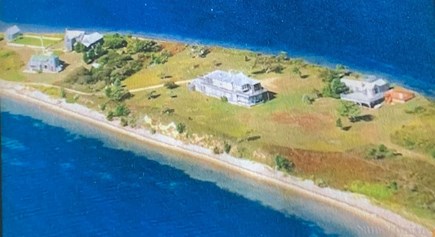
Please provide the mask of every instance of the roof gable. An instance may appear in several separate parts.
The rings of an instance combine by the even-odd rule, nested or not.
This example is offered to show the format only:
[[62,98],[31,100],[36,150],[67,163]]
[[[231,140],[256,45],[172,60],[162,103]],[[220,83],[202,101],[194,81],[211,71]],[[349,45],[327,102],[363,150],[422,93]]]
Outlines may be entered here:
[[216,70],[206,75],[205,77],[224,82],[231,83],[234,85],[241,86],[247,84],[251,84],[251,85],[259,83],[259,81],[252,79],[248,77],[244,74],[240,72],[241,73],[236,73],[228,72],[220,70]]
[[6,35],[12,35],[20,32],[20,28],[19,30],[18,26],[14,25],[14,26],[8,28],[5,32]]
[[103,38],[103,35],[99,33],[95,32],[91,34],[85,34],[82,39],[81,42],[81,43],[87,47],[88,47],[93,44],[97,42]]

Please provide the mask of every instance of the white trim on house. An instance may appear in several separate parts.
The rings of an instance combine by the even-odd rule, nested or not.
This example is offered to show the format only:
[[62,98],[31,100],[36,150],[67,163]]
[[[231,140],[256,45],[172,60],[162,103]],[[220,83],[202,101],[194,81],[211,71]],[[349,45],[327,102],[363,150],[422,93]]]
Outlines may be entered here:
[[265,95],[267,92],[261,85],[259,81],[251,79],[242,73],[224,72],[226,71],[217,70],[194,80],[189,84],[189,88],[193,90],[198,91],[208,96],[219,98],[225,97],[229,103],[245,106],[252,106],[266,100]]
[[341,79],[341,83],[342,82],[350,89],[350,93],[343,94],[339,95],[342,100],[353,102],[361,105],[365,105],[371,108],[378,104],[382,103],[384,99],[384,93],[389,90],[389,84],[385,80],[381,78],[377,78],[373,76],[370,76],[363,79],[365,80],[358,80],[346,77]]

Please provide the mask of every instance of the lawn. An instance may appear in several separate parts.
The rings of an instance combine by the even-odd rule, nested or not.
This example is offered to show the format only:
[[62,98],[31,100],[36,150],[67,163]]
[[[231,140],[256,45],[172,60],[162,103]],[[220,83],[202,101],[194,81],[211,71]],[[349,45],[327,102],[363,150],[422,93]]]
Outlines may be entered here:
[[21,36],[11,42],[13,43],[26,45],[35,46],[41,46],[48,47],[57,43],[61,41],[61,38],[56,40],[53,38],[47,38],[43,36],[40,37],[42,37],[42,41],[41,43],[41,38],[38,36],[29,36],[23,35],[25,36]]

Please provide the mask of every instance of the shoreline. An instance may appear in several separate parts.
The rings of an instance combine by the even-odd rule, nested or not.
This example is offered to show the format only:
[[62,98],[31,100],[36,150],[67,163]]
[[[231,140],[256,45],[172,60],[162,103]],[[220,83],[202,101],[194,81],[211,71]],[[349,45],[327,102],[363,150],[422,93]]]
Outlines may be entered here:
[[[418,84],[411,85],[406,82],[411,81],[417,77],[397,72],[383,72],[379,70],[371,70],[362,66],[354,65],[356,63],[351,63],[329,57],[318,55],[314,53],[303,52],[294,50],[290,51],[268,48],[263,46],[232,43],[228,43],[221,41],[214,41],[210,39],[199,39],[184,37],[174,34],[163,34],[140,31],[115,29],[111,29],[102,27],[73,27],[71,28],[87,31],[97,31],[104,34],[112,34],[116,33],[128,35],[139,38],[159,41],[164,42],[172,42],[195,45],[203,45],[209,47],[219,47],[237,50],[244,50],[251,51],[255,53],[268,54],[273,55],[282,52],[286,52],[291,59],[301,59],[307,63],[331,69],[334,69],[336,65],[343,65],[350,70],[360,74],[367,75],[374,74],[380,77],[384,78],[393,83],[405,87],[426,97],[431,100],[435,100],[435,91],[426,85]],[[45,26],[29,24],[9,23],[0,20],[0,28],[5,28],[10,25],[16,24],[20,25],[24,29],[23,33],[52,34],[64,34],[63,27]]]
[[122,127],[117,121],[108,122],[104,115],[96,111],[89,109],[82,105],[66,103],[64,99],[55,99],[36,90],[28,88],[20,84],[8,82],[0,80],[0,95],[18,100],[36,104],[63,116],[73,117],[93,124],[101,128],[109,130],[114,133],[121,134],[156,147],[168,149],[172,152],[179,153],[200,159],[205,162],[212,163],[230,171],[238,173],[248,177],[252,177],[265,183],[273,184],[285,189],[291,190],[303,195],[308,196],[317,201],[330,205],[372,221],[377,224],[384,227],[391,234],[403,236],[431,236],[431,231],[421,225],[406,219],[400,215],[376,205],[362,195],[337,190],[329,188],[321,188],[317,186],[311,181],[304,180],[278,172],[267,166],[253,161],[236,158],[227,154],[215,155],[211,150],[195,145],[184,143],[171,137],[159,134],[152,134],[148,130],[141,128]]

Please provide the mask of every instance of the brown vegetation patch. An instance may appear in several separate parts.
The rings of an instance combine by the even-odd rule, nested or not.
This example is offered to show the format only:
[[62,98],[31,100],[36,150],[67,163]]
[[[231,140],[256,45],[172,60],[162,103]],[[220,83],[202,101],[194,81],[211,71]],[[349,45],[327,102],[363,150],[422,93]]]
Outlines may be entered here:
[[180,43],[162,42],[161,44],[163,48],[164,49],[168,51],[173,55],[174,55],[183,51],[186,47],[186,45],[181,43]]
[[327,181],[328,185],[334,187],[343,188],[354,180],[359,180],[367,182],[375,182],[388,179],[391,173],[385,172],[384,167],[364,159],[356,155],[347,153],[331,152],[320,152],[297,149],[282,147],[273,148],[286,157],[290,157],[295,164],[296,172],[305,177],[315,176],[317,178],[321,178]]
[[331,118],[329,116],[320,114],[311,114],[303,113],[297,112],[299,113],[279,112],[274,112],[271,117],[273,121],[282,124],[295,125],[303,128],[310,129],[321,128],[325,122],[330,122]]

